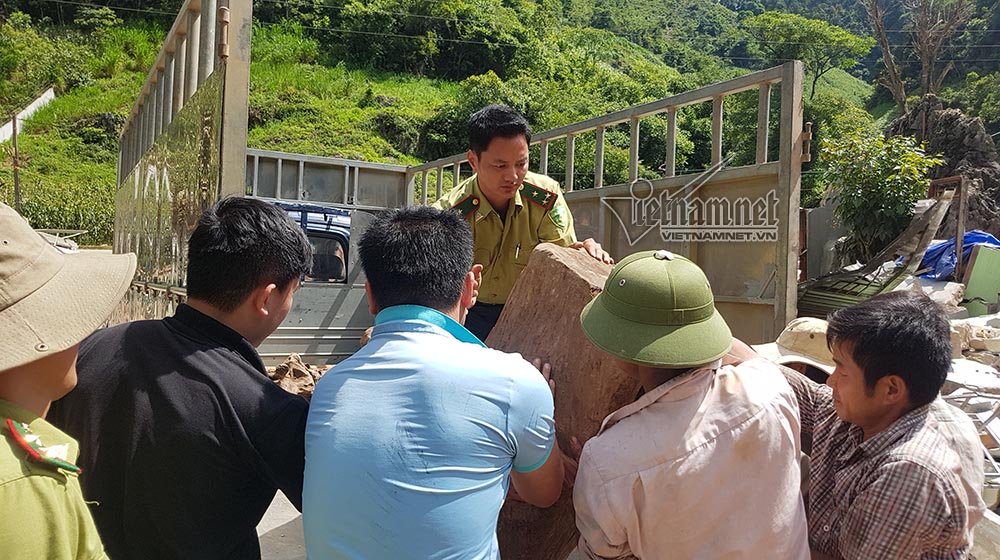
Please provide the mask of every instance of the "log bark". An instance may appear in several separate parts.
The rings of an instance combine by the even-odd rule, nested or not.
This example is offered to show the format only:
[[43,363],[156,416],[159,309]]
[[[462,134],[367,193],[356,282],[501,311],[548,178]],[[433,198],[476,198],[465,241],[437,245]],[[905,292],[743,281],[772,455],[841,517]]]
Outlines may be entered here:
[[[558,440],[562,450],[570,450],[569,441],[574,436],[582,443],[597,433],[604,418],[613,411],[635,400],[640,384],[617,369],[614,359],[591,345],[580,327],[579,315],[585,305],[600,292],[612,267],[596,261],[581,250],[568,249],[549,244],[541,244],[535,249],[509,297],[497,324],[486,341],[488,346],[508,352],[518,352],[527,359],[540,358],[550,363],[556,383],[555,410]],[[549,509],[540,509],[521,502],[509,502],[502,508],[498,525],[498,538],[503,560],[564,560],[576,546],[578,540],[571,492],[564,491],[558,502]]]

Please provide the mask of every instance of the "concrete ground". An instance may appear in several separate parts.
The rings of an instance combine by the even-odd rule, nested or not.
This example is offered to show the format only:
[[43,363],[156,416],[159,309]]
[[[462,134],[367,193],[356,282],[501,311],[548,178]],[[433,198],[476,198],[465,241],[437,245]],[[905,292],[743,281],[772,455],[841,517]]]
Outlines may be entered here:
[[[282,493],[278,491],[274,500],[257,528],[261,549],[262,560],[302,560],[306,558],[301,514],[292,505]],[[579,554],[575,551],[566,560],[581,560]]]
[[304,560],[306,556],[304,545],[303,527],[301,515],[288,500],[280,490],[265,515],[257,527],[261,548],[262,560]]

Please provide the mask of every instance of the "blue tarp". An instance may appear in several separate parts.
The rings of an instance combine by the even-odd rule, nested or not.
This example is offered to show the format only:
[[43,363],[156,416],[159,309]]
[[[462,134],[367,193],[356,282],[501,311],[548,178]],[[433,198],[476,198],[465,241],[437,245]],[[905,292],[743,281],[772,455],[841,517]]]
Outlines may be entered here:
[[[953,237],[947,240],[932,244],[925,254],[918,270],[931,269],[926,273],[919,276],[922,278],[932,280],[945,280],[951,278],[954,272],[956,263],[955,244],[955,238]],[[963,263],[968,263],[974,246],[979,245],[985,245],[1000,248],[1000,240],[988,233],[978,230],[973,230],[965,233],[963,240]]]

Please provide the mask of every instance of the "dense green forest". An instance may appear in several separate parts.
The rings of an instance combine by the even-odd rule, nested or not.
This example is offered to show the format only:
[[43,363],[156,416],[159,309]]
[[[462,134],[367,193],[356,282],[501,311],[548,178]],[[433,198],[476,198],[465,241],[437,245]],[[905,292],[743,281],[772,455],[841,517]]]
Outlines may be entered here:
[[[814,158],[803,178],[803,204],[816,204],[823,191],[821,141],[874,133],[898,111],[891,92],[875,84],[882,71],[881,52],[868,27],[867,13],[853,0],[423,0],[255,0],[248,143],[251,147],[388,162],[417,163],[464,150],[464,121],[472,110],[491,102],[504,102],[522,111],[539,131],[799,58],[807,64],[805,119],[815,124]],[[81,227],[91,230],[85,242],[106,242],[110,239],[117,136],[180,2],[176,0],[116,0],[94,3],[57,0],[0,0],[0,113],[10,114],[53,85],[59,97],[27,123],[21,141],[25,212],[38,227]],[[982,117],[991,133],[1000,130],[1000,56],[986,47],[1000,45],[998,0],[975,0],[971,15],[946,45],[947,56],[956,61],[937,93],[949,103]],[[678,168],[699,169],[709,163],[710,106],[685,108],[679,115]],[[756,93],[727,99],[726,136],[739,164],[752,158]],[[885,20],[909,96],[919,95],[920,66],[909,43],[904,10],[898,7]],[[627,177],[628,130],[612,129],[607,134],[606,182]],[[642,126],[642,175],[657,176],[664,148],[664,127]],[[593,152],[581,137],[576,165],[578,188],[592,182]],[[0,172],[0,200],[12,201],[9,145]],[[550,174],[562,180],[558,150]]]

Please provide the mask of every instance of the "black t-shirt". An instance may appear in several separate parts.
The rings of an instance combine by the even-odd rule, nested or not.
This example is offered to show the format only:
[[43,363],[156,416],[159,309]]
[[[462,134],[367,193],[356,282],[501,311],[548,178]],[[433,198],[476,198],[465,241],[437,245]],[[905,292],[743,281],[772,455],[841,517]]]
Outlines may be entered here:
[[78,387],[52,406],[47,419],[79,441],[83,494],[89,502],[108,554],[113,559],[244,559],[261,557],[255,528],[279,488],[300,510],[304,461],[304,432],[308,402],[281,389],[268,378],[257,351],[235,331],[184,304],[172,318],[123,324],[96,332],[81,344],[78,362]]

